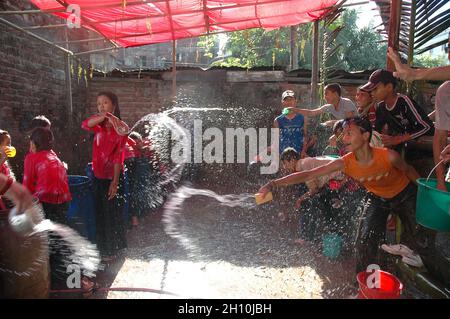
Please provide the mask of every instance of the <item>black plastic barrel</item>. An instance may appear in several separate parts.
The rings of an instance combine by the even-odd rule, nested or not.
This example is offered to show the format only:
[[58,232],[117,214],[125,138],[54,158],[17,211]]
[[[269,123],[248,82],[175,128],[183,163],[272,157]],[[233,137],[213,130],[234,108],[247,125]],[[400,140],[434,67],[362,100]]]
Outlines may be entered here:
[[69,209],[67,213],[67,217],[68,225],[75,230],[81,235],[88,239],[93,243],[96,243],[95,206],[94,197],[93,193],[92,180],[86,176],[70,175],[68,177],[69,186],[72,196],[72,201],[70,202]]

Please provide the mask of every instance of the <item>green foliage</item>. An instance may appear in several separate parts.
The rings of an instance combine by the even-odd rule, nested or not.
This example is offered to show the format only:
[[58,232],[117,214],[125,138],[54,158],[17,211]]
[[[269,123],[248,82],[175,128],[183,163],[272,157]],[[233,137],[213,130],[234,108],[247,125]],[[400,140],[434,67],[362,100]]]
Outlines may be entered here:
[[290,56],[289,42],[290,38],[289,28],[281,28],[275,30],[267,31],[263,29],[252,29],[230,33],[225,48],[225,52],[231,56],[221,63],[222,66],[230,65],[248,68],[263,66],[284,65],[288,65]]
[[[357,10],[347,10],[329,26],[329,32],[337,31],[343,26],[336,39],[337,53],[326,64],[331,67],[342,68],[348,71],[355,71],[381,68],[385,67],[387,49],[386,44],[382,44],[382,38],[371,26],[359,30],[356,23],[357,19]],[[286,66],[290,64],[290,27],[283,28],[267,31],[263,29],[252,29],[228,33],[228,40],[224,50],[229,57],[222,61],[213,64],[221,66],[233,66],[247,68],[263,66]],[[311,69],[312,49],[312,23],[297,26],[298,34],[299,68]],[[217,35],[202,37],[198,45],[205,48],[205,54],[211,58],[217,54],[218,46],[218,39]]]
[[204,56],[205,56],[211,59],[215,56],[219,48],[219,39],[218,35],[209,35],[200,37],[199,36],[199,40],[197,44],[198,46],[203,48],[204,50]]
[[439,56],[434,57],[429,54],[423,54],[414,57],[414,66],[428,68],[443,66],[448,64],[448,60],[447,55],[443,54]]
[[340,22],[344,27],[337,37],[337,42],[341,44],[340,53],[340,58],[342,59],[344,68],[347,71],[360,71],[362,70],[384,68],[386,61],[387,44],[380,42],[383,40],[381,35],[374,31],[372,26],[365,27],[359,30],[356,23],[357,19],[357,14],[356,10],[345,10],[338,22]]

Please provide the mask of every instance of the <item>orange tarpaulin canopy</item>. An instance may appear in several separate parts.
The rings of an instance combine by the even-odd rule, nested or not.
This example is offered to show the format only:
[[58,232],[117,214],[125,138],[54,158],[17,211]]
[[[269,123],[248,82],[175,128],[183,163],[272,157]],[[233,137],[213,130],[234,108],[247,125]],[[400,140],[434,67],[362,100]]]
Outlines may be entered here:
[[50,11],[60,17],[67,19],[71,13],[65,11],[68,5],[78,5],[81,13],[81,26],[98,32],[119,46],[128,47],[171,41],[177,39],[200,36],[210,33],[234,31],[260,27],[270,29],[310,22],[322,18],[338,0],[194,0],[95,0],[31,0],[41,11]]

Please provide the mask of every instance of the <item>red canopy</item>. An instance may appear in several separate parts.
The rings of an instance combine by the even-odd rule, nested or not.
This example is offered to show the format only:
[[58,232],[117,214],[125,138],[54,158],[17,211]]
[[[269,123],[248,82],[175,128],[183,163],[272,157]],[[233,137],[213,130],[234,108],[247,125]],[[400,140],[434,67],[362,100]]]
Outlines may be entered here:
[[81,10],[81,26],[98,32],[118,45],[125,47],[136,46],[169,41],[183,38],[200,36],[212,32],[234,31],[260,27],[268,29],[273,29],[283,26],[295,25],[321,19],[338,0],[194,0],[95,0],[32,0],[33,3],[43,11],[53,11],[55,15],[67,19],[70,14],[65,12],[65,6],[72,4],[79,5]]

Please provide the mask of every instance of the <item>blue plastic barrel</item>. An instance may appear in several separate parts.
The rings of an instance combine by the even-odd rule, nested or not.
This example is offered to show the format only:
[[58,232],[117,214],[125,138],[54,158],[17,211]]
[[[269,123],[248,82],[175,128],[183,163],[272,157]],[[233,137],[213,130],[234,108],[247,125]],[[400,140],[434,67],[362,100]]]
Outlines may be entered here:
[[95,206],[93,193],[92,182],[87,176],[69,175],[68,178],[69,186],[72,196],[72,201],[70,202],[69,209],[67,213],[67,217],[68,225],[75,230],[81,235],[89,239],[92,243],[96,243]]
[[87,177],[91,180],[93,180],[94,176],[93,170],[92,167],[92,162],[91,162],[89,163],[88,163],[85,170],[86,174]]

